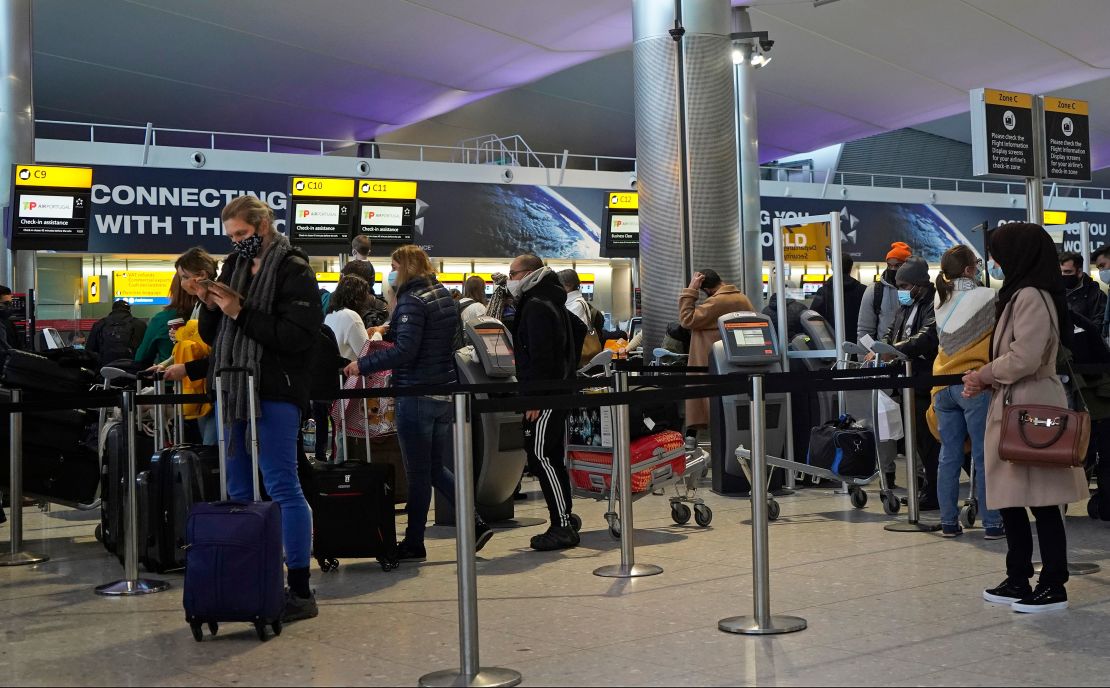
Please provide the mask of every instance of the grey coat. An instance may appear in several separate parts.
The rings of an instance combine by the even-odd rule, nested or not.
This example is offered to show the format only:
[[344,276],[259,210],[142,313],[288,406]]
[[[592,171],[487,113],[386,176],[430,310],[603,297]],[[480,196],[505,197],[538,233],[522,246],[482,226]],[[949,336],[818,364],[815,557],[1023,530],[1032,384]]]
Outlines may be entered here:
[[[868,286],[863,296],[859,312],[857,326],[857,342],[865,333],[877,341],[883,341],[894,323],[895,318],[901,308],[898,298],[896,287],[880,280]],[[874,309],[874,289],[883,289],[880,311],[877,318]]]

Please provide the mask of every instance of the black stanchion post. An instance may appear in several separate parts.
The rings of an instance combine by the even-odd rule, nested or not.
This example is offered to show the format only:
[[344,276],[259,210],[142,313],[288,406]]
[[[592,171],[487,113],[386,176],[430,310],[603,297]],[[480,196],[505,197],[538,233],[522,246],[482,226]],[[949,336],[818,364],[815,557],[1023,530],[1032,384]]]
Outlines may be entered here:
[[[916,435],[918,431],[929,432],[928,428],[916,428],[915,423],[916,417],[913,387],[905,387],[903,391],[903,402],[902,406],[906,463],[907,467],[907,522],[897,522],[886,525],[885,530],[892,532],[935,532],[941,529],[940,524],[924,524],[919,521],[918,469],[919,463],[917,454]],[[905,360],[905,373],[907,380],[913,377],[912,361]],[[935,484],[929,487],[935,490]]]
[[[0,566],[16,566],[36,564],[47,561],[49,557],[23,551],[23,530],[22,517],[23,513],[22,470],[23,459],[22,442],[22,411],[12,411],[9,416],[10,444],[9,458],[10,462],[10,515],[9,519],[10,529],[10,547],[7,553],[0,554]],[[11,403],[19,403],[21,399],[21,390],[11,390]]]
[[136,437],[137,414],[136,394],[129,390],[122,392],[123,423],[127,431],[128,468],[127,473],[127,504],[126,511],[127,523],[121,545],[125,548],[124,563],[126,578],[94,588],[96,594],[104,596],[132,596],[160,592],[169,588],[169,584],[164,581],[152,579],[140,579],[138,575],[138,507],[137,482]]
[[494,667],[481,667],[480,663],[475,551],[475,506],[472,455],[471,428],[469,421],[469,398],[464,394],[455,394],[454,458],[457,553],[457,571],[459,610],[460,669],[438,671],[424,675],[419,680],[420,686],[433,688],[455,686],[466,686],[478,688],[507,688],[520,684],[523,676],[514,670]]
[[[617,470],[617,484],[611,485],[610,490],[619,490],[619,517],[621,564],[600,567],[593,572],[595,576],[615,578],[631,578],[657,575],[663,572],[662,568],[656,565],[635,563],[634,541],[633,502],[631,482],[630,419],[628,405],[613,407],[614,413],[614,451],[613,460]],[[623,393],[628,391],[628,371],[617,370],[614,377],[614,392]]]
[[768,535],[768,506],[765,411],[762,375],[752,375],[751,382],[750,420],[752,440],[751,463],[751,481],[753,573],[753,617],[741,616],[721,619],[718,624],[719,631],[747,635],[770,635],[790,633],[804,630],[807,626],[806,619],[790,616],[775,616],[771,615]]

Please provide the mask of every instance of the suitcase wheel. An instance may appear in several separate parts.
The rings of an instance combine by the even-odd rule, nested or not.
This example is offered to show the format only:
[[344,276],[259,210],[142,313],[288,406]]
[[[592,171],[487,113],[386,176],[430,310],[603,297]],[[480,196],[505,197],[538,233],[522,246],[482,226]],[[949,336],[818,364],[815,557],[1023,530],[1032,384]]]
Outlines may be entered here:
[[268,640],[268,636],[266,630],[267,624],[263,622],[259,621],[254,623],[256,632],[260,641],[264,642]]
[[104,541],[103,530],[102,524],[98,524],[94,531],[94,536],[97,541],[101,543],[105,542]]
[[218,633],[219,627],[217,622],[209,622],[208,627],[210,634],[214,636]]
[[319,558],[318,562],[322,572],[326,573],[333,572],[339,568],[340,563],[338,559],[332,558]]
[[271,628],[273,631],[275,636],[280,636],[283,626],[280,620],[271,624]]
[[398,568],[400,562],[393,561],[386,559],[379,559],[378,561],[381,567],[384,572],[388,572]]
[[200,623],[191,623],[190,626],[195,642],[203,642],[203,632],[202,627]]

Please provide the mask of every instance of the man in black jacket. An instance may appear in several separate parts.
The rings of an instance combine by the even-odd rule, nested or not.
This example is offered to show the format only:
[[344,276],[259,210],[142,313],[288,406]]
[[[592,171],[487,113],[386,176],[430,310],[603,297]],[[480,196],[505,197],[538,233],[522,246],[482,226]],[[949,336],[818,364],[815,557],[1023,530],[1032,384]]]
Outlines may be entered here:
[[[1084,271],[1084,258],[1075,252],[1065,252],[1060,254],[1059,260],[1066,293],[1066,302],[1074,325],[1083,330],[1083,337],[1076,337],[1076,344],[1089,339],[1096,340],[1101,338],[1107,301],[1107,297],[1092,278]],[[1080,352],[1074,352],[1078,357]]]
[[113,304],[110,314],[97,321],[90,332],[85,349],[97,356],[101,368],[120,359],[132,359],[143,339],[146,329],[146,323],[134,317],[128,302],[118,299]]
[[[914,375],[931,376],[939,345],[934,306],[935,288],[930,280],[927,261],[914,255],[897,271],[896,280],[901,306],[886,340],[912,362]],[[924,468],[926,485],[921,500],[921,510],[935,510],[940,508],[936,492],[940,445],[928,428],[926,414],[931,403],[931,392],[929,388],[914,389],[916,441],[920,465]]]
[[[508,287],[518,305],[513,334],[518,379],[522,382],[538,380],[569,380],[575,377],[579,356],[586,331],[586,325],[566,309],[566,293],[556,274],[534,255],[521,255],[514,260],[510,268]],[[534,550],[547,551],[576,547],[580,538],[571,523],[572,508],[569,475],[564,461],[566,410],[527,410],[524,421],[525,445],[531,472],[538,477],[550,513],[551,523],[547,531],[530,539]]]
[[[844,307],[844,335],[845,341],[856,341],[860,308],[867,288],[851,275],[854,264],[853,259],[846,254],[842,254],[842,267],[839,275],[843,281]],[[833,303],[834,299],[832,278],[829,278],[817,291],[811,304],[811,309],[823,316],[830,325],[830,329],[835,326]]]

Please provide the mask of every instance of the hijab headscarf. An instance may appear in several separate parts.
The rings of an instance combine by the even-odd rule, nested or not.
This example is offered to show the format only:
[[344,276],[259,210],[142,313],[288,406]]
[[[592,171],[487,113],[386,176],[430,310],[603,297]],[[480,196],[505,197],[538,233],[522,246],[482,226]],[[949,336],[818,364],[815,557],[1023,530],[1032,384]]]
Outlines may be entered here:
[[1070,346],[1072,330],[1059,263],[1056,245],[1042,226],[1030,223],[1010,223],[993,230],[989,235],[989,252],[999,265],[1006,277],[998,293],[996,316],[1000,318],[1004,310],[1019,290],[1029,286],[1046,292],[1056,307],[1061,346]]

